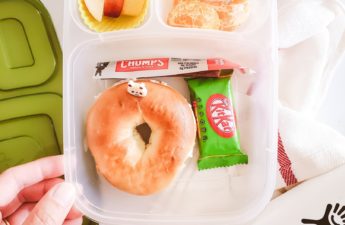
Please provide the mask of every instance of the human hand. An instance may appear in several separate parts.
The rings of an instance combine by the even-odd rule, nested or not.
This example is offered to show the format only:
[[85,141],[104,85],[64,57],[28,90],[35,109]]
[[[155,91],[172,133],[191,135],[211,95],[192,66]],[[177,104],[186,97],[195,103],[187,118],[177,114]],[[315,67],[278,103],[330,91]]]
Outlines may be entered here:
[[63,163],[62,156],[54,156],[45,158],[19,166],[11,168],[0,174],[0,225],[7,225],[3,220],[13,225],[80,225],[82,222],[82,215],[72,207],[75,199],[75,188],[70,184],[66,183],[61,179],[56,177],[63,176]]
[[332,211],[332,205],[330,204],[327,205],[324,215],[321,219],[317,220],[309,219],[302,219],[302,223],[305,224],[327,225],[345,225],[345,206],[343,206],[339,209],[340,204],[337,203]]

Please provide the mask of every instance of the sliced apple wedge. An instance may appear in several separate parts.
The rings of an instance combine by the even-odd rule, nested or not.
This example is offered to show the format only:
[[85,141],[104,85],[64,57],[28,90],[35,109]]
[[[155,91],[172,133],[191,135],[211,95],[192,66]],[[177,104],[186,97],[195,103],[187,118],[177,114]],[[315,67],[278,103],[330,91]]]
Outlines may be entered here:
[[87,8],[90,13],[97,21],[101,21],[103,16],[104,0],[85,0],[85,3]]
[[123,9],[124,1],[125,0],[104,0],[104,16],[112,17],[116,18],[120,16]]
[[124,6],[123,4],[122,14],[125,15],[131,16],[135,16],[139,15],[142,11],[146,0],[124,0]]

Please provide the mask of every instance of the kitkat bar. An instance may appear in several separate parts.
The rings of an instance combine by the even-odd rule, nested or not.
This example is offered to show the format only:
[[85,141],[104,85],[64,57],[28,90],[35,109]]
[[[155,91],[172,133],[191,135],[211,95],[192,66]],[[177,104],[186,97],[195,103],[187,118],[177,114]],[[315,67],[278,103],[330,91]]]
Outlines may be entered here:
[[187,81],[191,93],[191,97],[198,127],[199,147],[200,154],[198,162],[198,169],[200,170],[231,166],[239,164],[248,164],[248,156],[242,152],[239,137],[235,113],[230,76],[224,78],[202,78],[190,79]]
[[198,59],[168,58],[148,58],[146,59],[141,59],[121,60],[109,62],[105,62],[97,63],[93,77],[96,79],[108,79],[117,78],[126,79],[135,78],[172,76],[185,77],[226,77],[232,75],[233,71],[237,70],[241,73],[245,73],[247,72],[246,68],[242,67],[237,64],[222,58]]

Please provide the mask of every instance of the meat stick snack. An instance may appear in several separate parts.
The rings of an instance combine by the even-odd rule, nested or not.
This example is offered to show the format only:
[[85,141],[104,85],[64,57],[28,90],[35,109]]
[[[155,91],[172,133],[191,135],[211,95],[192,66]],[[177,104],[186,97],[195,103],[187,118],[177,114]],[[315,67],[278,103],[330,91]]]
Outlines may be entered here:
[[93,78],[98,79],[107,79],[118,78],[131,79],[141,77],[164,77],[168,76],[193,77],[222,77],[231,75],[234,70],[238,70],[243,73],[247,72],[247,69],[226,59],[220,58],[194,59],[182,58],[152,58],[138,59],[122,60],[107,62],[101,62],[96,64]]
[[226,78],[198,78],[188,80],[188,85],[190,89],[192,98],[194,111],[198,126],[199,148],[200,156],[198,162],[198,169],[200,170],[230,166],[238,164],[248,164],[248,156],[241,151],[238,130],[236,124],[236,117],[234,109],[231,82],[230,77]]

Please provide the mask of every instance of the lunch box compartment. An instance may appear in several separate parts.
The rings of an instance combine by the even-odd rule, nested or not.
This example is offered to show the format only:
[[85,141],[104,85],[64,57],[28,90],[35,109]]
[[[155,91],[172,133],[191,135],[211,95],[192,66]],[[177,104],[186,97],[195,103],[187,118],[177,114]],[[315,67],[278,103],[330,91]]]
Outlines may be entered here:
[[[268,201],[272,190],[266,186],[273,185],[275,160],[273,153],[275,146],[271,139],[275,136],[274,131],[267,128],[267,124],[274,128],[274,120],[270,121],[272,114],[274,98],[269,97],[274,84],[272,74],[265,66],[270,59],[263,54],[260,48],[252,43],[248,43],[239,51],[235,49],[240,40],[218,39],[211,40],[204,38],[176,36],[172,37],[165,36],[140,38],[112,38],[87,42],[76,49],[72,55],[68,68],[68,79],[66,83],[65,95],[70,97],[65,103],[65,151],[67,162],[67,171],[66,178],[71,182],[76,184],[78,188],[77,204],[84,213],[93,219],[104,222],[119,221],[131,221],[134,225],[136,220],[148,221],[152,224],[182,220],[186,224],[192,217],[195,224],[222,217],[226,221],[236,221],[245,214],[250,206],[258,210],[261,202]],[[96,172],[94,162],[87,147],[85,137],[85,125],[87,112],[99,94],[115,82],[110,80],[94,80],[92,76],[95,71],[94,67],[97,62],[121,59],[151,57],[167,57],[172,55],[176,57],[197,58],[214,57],[223,57],[229,59],[234,59],[246,66],[256,69],[255,77],[242,77],[238,74],[233,77],[235,99],[242,147],[249,156],[250,161],[248,165],[241,167],[239,175],[235,175],[227,168],[198,172],[196,167],[197,149],[194,158],[189,160],[178,179],[163,192],[155,195],[144,197],[133,196],[122,192],[114,188]],[[189,100],[189,92],[185,81],[181,78],[159,78],[176,89]],[[254,79],[256,85],[250,97],[246,95],[244,88],[249,79]],[[206,50],[201,46],[209,46],[213,47]],[[232,215],[237,211],[237,216]],[[164,47],[164,53],[160,50]]]
[[[233,32],[171,27],[166,24],[166,16],[173,1],[151,0],[147,19],[141,26],[134,29],[97,33],[88,29],[81,19],[78,9],[77,0],[69,1],[65,6],[64,40],[64,96],[69,96],[64,98],[64,144],[66,180],[74,184],[77,188],[76,204],[79,210],[93,220],[107,224],[135,225],[154,224],[160,225],[165,224],[232,224],[237,225],[246,223],[258,215],[270,200],[274,189],[276,169],[277,129],[277,74],[276,25],[274,21],[276,14],[276,2],[272,0],[259,1],[249,0],[252,6],[250,18],[241,28]],[[234,89],[234,101],[242,148],[249,156],[249,164],[226,168],[198,171],[196,165],[198,150],[196,145],[193,158],[187,160],[182,171],[170,186],[161,192],[150,196],[136,196],[125,193],[111,186],[96,170],[94,161],[86,144],[85,131],[87,113],[99,94],[114,84],[117,80],[97,80],[93,78],[97,63],[129,59],[155,58],[156,57],[205,58],[221,57],[254,70],[255,74],[236,74],[231,77]],[[187,84],[183,78],[170,78],[162,77],[156,79],[166,82],[190,100]]]
[[[270,7],[271,1],[267,0],[263,0],[259,1],[255,0],[249,0],[248,2],[250,6],[249,12],[249,16],[245,23],[240,26],[234,30],[230,32],[226,31],[208,30],[206,31],[210,32],[223,33],[223,35],[240,34],[245,34],[250,33],[261,27],[265,21],[266,21],[270,14]],[[158,1],[153,0],[152,3],[155,9],[155,15],[158,19],[161,25],[169,28],[175,30],[186,29],[190,29],[192,28],[186,28],[174,27],[167,24],[168,16],[170,11],[173,7],[174,0],[156,0]],[[202,32],[205,30],[198,29],[191,29],[196,32]]]
[[68,1],[68,6],[70,13],[70,15],[75,23],[79,28],[85,32],[92,34],[96,34],[107,35],[111,33],[121,33],[130,31],[134,31],[143,29],[152,31],[158,28],[172,31],[185,30],[192,30],[197,33],[222,33],[222,35],[242,34],[246,34],[251,33],[263,26],[265,21],[269,18],[271,11],[270,12],[272,1],[270,0],[263,0],[259,1],[255,0],[249,0],[250,8],[249,17],[245,23],[241,25],[238,29],[230,32],[214,30],[173,27],[167,24],[168,15],[173,6],[173,0],[149,0],[149,8],[146,16],[142,23],[138,26],[130,29],[120,30],[116,30],[100,33],[90,29],[85,23],[82,18],[79,9],[78,0],[74,1]]

